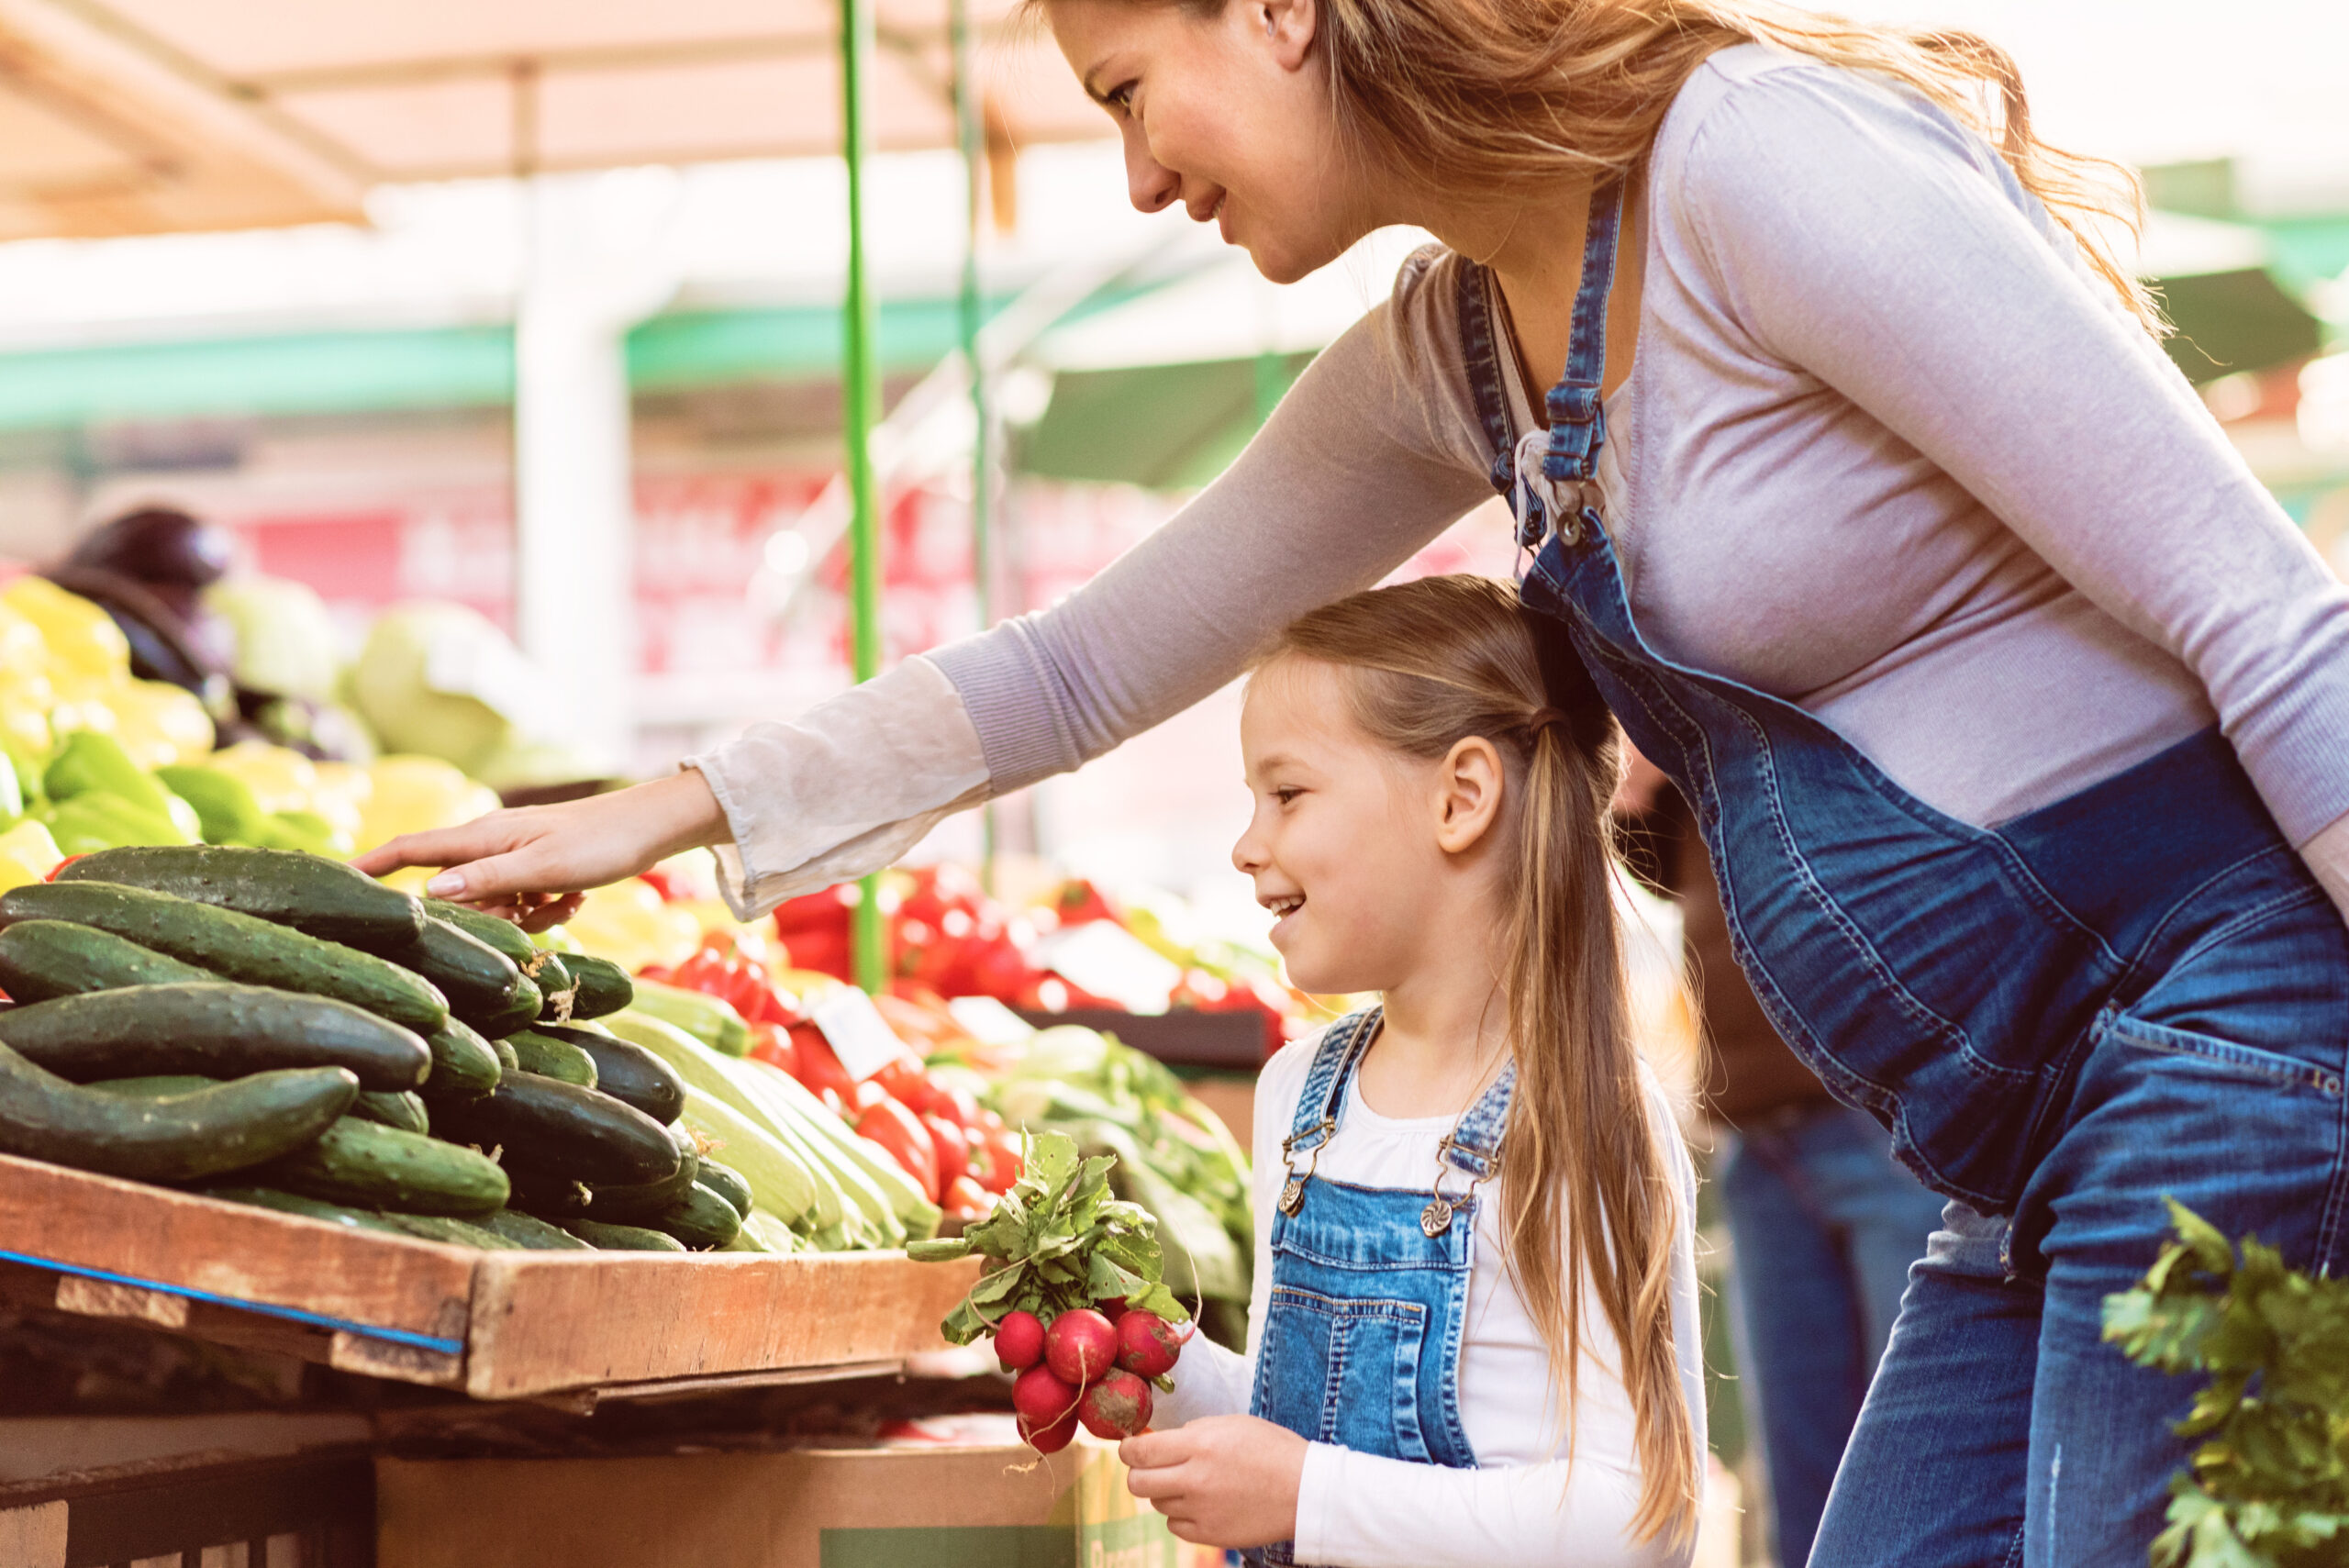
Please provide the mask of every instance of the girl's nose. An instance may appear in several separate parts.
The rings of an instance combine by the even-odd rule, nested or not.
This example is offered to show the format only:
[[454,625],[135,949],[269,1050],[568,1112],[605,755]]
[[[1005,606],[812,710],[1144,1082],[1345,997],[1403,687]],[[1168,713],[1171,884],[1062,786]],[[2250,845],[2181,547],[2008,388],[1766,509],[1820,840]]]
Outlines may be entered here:
[[1141,212],[1152,215],[1174,204],[1180,195],[1180,178],[1156,161],[1152,155],[1141,128],[1129,119],[1121,128],[1131,204]]

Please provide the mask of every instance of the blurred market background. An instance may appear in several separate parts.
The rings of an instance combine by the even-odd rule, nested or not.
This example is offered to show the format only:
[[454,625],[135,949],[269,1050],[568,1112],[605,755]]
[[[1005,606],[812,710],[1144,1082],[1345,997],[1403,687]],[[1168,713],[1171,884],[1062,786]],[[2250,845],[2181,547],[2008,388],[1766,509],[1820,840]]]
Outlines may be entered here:
[[[0,733],[50,847],[22,865],[143,831],[42,795],[39,762],[90,731],[215,807],[193,830],[349,852],[396,832],[671,767],[678,757],[839,692],[852,679],[841,380],[847,217],[835,15],[809,0],[0,0],[0,557],[111,611],[131,662],[45,585],[22,580],[0,602]],[[978,0],[966,55],[931,6],[879,4],[864,233],[877,308],[885,662],[1052,602],[1163,521],[1238,451],[1312,355],[1380,299],[1419,235],[1384,231],[1315,278],[1276,288],[1179,213],[1134,214],[1108,124],[1004,0]],[[2140,169],[2152,209],[2138,258],[2178,328],[2169,350],[2265,483],[2337,569],[2349,553],[2349,7],[2308,0],[2246,0],[2221,13],[2168,0],[1879,0],[1847,13],[1982,30],[2017,56],[2043,135]],[[1244,815],[1231,692],[1074,774],[942,827],[913,861],[950,869],[891,886],[892,964],[900,977],[1050,1013],[1072,1003],[1138,1015],[1243,1003],[1268,1020],[1240,1054],[1312,1019],[1260,949],[1264,919],[1226,855]],[[604,901],[577,933],[594,950],[675,978],[726,917],[685,872]],[[788,911],[773,955],[739,934],[685,980],[787,1034],[746,973],[848,973],[847,917],[837,901]],[[1406,571],[1505,570],[1508,536],[1495,505],[1467,518]],[[1643,995],[1660,1051],[1687,1052],[1691,1027],[1671,989],[1676,936],[1656,906]],[[963,1047],[952,1018],[896,1009],[890,1022],[928,1054]],[[1715,1413],[1716,1446],[1734,1463],[1744,1442],[1731,1389]],[[1208,1218],[1240,1263],[1245,1213]],[[1215,1100],[1245,1143],[1245,1085]],[[964,339],[977,322],[982,398],[972,398]],[[1019,948],[985,973],[975,938]],[[963,872],[992,862],[994,898]],[[1059,1077],[1108,1072],[1097,1051]]]

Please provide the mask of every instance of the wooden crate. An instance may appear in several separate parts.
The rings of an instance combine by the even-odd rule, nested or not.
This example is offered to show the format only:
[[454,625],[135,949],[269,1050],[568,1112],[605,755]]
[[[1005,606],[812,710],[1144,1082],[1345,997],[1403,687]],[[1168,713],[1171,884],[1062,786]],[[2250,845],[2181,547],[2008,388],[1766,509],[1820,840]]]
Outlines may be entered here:
[[916,1264],[898,1252],[788,1255],[476,1251],[372,1233],[0,1154],[0,1296],[28,1306],[122,1318],[234,1345],[280,1350],[342,1369],[499,1398],[746,1378],[818,1369],[863,1370],[943,1346],[936,1327],[976,1278],[976,1263]]

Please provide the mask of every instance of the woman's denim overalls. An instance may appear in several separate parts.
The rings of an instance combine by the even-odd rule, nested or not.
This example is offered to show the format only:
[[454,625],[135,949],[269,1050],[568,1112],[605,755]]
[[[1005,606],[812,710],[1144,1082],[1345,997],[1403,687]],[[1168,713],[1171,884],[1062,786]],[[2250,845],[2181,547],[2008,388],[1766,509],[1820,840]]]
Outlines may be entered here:
[[[1494,1174],[1515,1078],[1509,1067],[1475,1101],[1445,1141],[1443,1164],[1465,1179],[1443,1188],[1393,1189],[1366,1189],[1313,1174],[1320,1148],[1336,1133],[1353,1073],[1378,1033],[1379,1013],[1374,1010],[1345,1018],[1328,1030],[1315,1053],[1284,1149],[1291,1169],[1269,1233],[1274,1270],[1268,1311],[1259,1341],[1251,1412],[1308,1439],[1384,1457],[1463,1468],[1476,1463],[1458,1412],[1458,1373],[1478,1209],[1475,1185]],[[1275,1564],[1294,1563],[1292,1543],[1281,1541],[1251,1559]]]
[[[1539,549],[1522,589],[1528,604],[1559,619],[1633,742],[1674,780],[1693,806],[1718,876],[1738,956],[1776,1028],[1836,1093],[1885,1124],[1902,1160],[1954,1202],[1919,1267],[1831,1500],[1810,1568],[2143,1564],[2188,1445],[2171,1434],[2198,1382],[2138,1370],[2100,1341],[2100,1305],[2155,1260],[2171,1194],[2232,1237],[2254,1230],[2300,1268],[2331,1269],[2343,1261],[2349,933],[2214,728],[2050,806],[1986,830],[1953,819],[1912,797],[1831,728],[1789,702],[1665,660],[1640,634],[1592,480],[1601,440],[1605,311],[1623,198],[1620,183],[1594,199],[1567,368],[1520,460],[1483,270],[1461,265],[1459,304],[1468,374],[1496,457],[1493,483],[1517,501],[1523,544]],[[1983,439],[1996,439],[1999,411],[1984,409]],[[1540,443],[1541,474],[1519,476]]]

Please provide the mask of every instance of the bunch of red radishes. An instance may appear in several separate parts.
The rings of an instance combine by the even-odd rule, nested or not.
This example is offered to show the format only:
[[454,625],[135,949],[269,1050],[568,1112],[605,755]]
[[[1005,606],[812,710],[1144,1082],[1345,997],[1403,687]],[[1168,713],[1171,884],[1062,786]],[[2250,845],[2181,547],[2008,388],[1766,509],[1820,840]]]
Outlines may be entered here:
[[1108,1440],[1137,1435],[1148,1429],[1152,1416],[1152,1381],[1166,1377],[1177,1361],[1184,1335],[1159,1314],[1110,1300],[1058,1313],[1048,1325],[1032,1312],[1014,1310],[996,1326],[994,1343],[1002,1368],[1018,1373],[1013,1396],[1021,1436],[1041,1454],[1058,1452],[1072,1440],[1079,1424],[1096,1436]]

